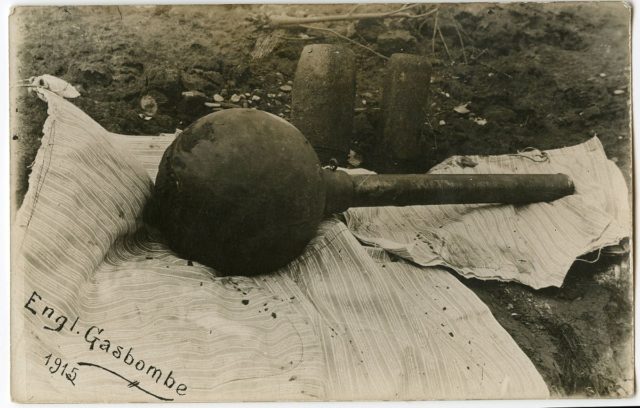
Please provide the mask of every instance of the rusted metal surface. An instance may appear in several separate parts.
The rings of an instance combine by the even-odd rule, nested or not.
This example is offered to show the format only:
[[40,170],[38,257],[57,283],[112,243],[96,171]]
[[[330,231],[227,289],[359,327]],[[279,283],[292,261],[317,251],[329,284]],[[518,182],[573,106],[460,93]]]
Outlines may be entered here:
[[315,235],[323,214],[325,200],[321,169],[316,155],[306,139],[294,126],[280,118],[265,112],[251,109],[229,109],[205,116],[184,130],[167,149],[160,164],[153,197],[147,204],[146,220],[160,229],[173,250],[183,257],[212,267],[226,274],[253,275],[273,270],[284,265],[301,253],[306,245]]
[[570,178],[563,174],[498,174],[462,175],[410,174],[408,175],[364,175],[352,176],[353,190],[350,206],[355,207],[378,206],[397,206],[443,204],[501,203],[508,204],[520,204],[551,201],[573,193],[574,186]]
[[463,203],[522,203],[552,200],[573,192],[573,185],[566,175],[419,175],[374,175],[350,176],[346,172],[322,169],[313,148],[299,130],[279,117],[261,111],[249,109],[230,109],[205,116],[184,130],[166,150],[160,165],[153,196],[146,209],[145,220],[160,229],[173,250],[182,256],[210,266],[226,274],[253,275],[272,271],[286,264],[299,255],[314,236],[323,217],[356,206],[394,206]]

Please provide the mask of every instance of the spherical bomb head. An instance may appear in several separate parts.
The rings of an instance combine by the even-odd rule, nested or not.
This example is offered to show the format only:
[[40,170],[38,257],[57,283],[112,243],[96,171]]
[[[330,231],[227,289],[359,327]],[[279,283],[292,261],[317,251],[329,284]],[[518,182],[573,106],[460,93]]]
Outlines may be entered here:
[[154,194],[148,206],[147,220],[161,230],[170,247],[182,257],[200,262],[228,275],[252,275],[271,271],[286,264],[300,254],[315,232],[324,212],[325,194],[319,161],[314,151],[302,134],[292,125],[280,118],[265,112],[249,109],[230,109],[208,115],[198,120],[182,132],[166,150],[160,164]]

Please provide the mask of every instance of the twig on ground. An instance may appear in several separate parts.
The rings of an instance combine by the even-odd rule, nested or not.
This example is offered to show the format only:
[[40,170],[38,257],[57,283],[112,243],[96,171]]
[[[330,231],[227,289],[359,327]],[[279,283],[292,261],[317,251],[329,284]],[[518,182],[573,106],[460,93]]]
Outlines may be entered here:
[[277,35],[276,37],[284,40],[291,41],[308,41],[315,40],[318,38],[316,37],[312,37],[310,36],[306,38],[298,37],[292,37],[280,35]]
[[454,22],[454,26],[456,30],[460,43],[462,50],[462,52],[465,63],[466,64],[468,65],[468,62],[466,54],[465,49],[464,43],[457,23]]
[[424,26],[427,22],[428,21],[427,19],[423,19],[418,26],[417,30],[420,34],[422,37],[422,30]]
[[462,34],[462,35],[466,37],[468,41],[473,42],[473,39],[471,37],[461,25],[459,25],[459,29]]
[[432,52],[434,55],[435,57],[435,38],[438,28],[438,12],[436,11],[434,19],[434,27],[432,37]]
[[[475,61],[476,60],[486,52],[489,50],[485,48],[483,49],[482,49],[478,55],[473,55],[473,53],[472,52],[471,59]],[[477,48],[473,47],[473,48],[477,50]]]
[[433,131],[434,129],[428,117],[425,117],[425,122]]
[[453,59],[447,45],[443,35],[439,26],[438,26],[437,30],[440,38],[445,48],[445,50],[450,60],[453,61]]
[[300,27],[315,30],[323,31],[328,32],[338,37],[348,41],[360,47],[365,49],[382,58],[389,61],[389,57],[379,53],[371,48],[365,45],[351,39],[333,30],[326,28],[309,26],[305,25],[300,25]]
[[269,18],[269,24],[273,27],[308,24],[313,23],[335,21],[362,20],[366,19],[387,18],[405,18],[412,19],[424,17],[437,12],[437,7],[432,9],[427,12],[420,14],[416,14],[406,13],[406,11],[418,6],[420,2],[412,5],[404,5],[398,9],[389,12],[369,13],[365,13],[353,14],[353,9],[346,14],[336,15],[317,16],[307,17],[273,16]]
[[356,10],[363,4],[356,4],[353,8],[348,11],[347,15],[350,16],[356,11],[354,10]]

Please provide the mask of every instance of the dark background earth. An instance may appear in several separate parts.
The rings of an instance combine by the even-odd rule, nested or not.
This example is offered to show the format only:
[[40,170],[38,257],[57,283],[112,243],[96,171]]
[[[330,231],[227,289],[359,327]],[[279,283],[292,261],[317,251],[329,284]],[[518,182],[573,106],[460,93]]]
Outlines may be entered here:
[[[358,59],[356,111],[351,147],[366,168],[382,172],[424,171],[453,154],[509,154],[528,147],[547,149],[577,144],[598,135],[610,159],[617,163],[631,186],[632,149],[630,123],[630,10],[621,3],[524,4],[424,4],[410,10],[416,14],[438,7],[438,22],[443,38],[433,37],[435,14],[417,19],[381,19],[366,23],[351,21],[319,24],[368,47],[369,51],[327,31],[292,28],[275,30],[265,25],[269,15],[299,16],[348,13],[354,5],[266,5],[22,8],[13,13],[12,81],[48,73],[66,79],[82,93],[74,102],[109,131],[127,134],[155,134],[183,129],[196,119],[212,111],[213,94],[221,94],[227,103],[233,94],[246,95],[236,105],[253,107],[291,118],[290,85],[302,47],[315,43],[340,43],[351,48]],[[575,262],[562,288],[534,290],[519,284],[460,279],[488,304],[495,316],[535,364],[555,396],[626,396],[633,393],[633,274],[627,255],[602,256],[595,263]],[[394,51],[428,55],[433,67],[429,109],[424,120],[421,160],[409,163],[390,162],[380,155],[381,96],[386,60]],[[19,202],[27,187],[26,170],[35,157],[46,113],[46,105],[16,86],[13,93],[12,149],[15,155],[15,201]],[[145,94],[154,98],[159,110],[145,121],[140,103]],[[356,12],[392,11],[401,5],[362,5]],[[460,114],[453,109],[466,102],[470,113]],[[486,125],[478,125],[473,117],[487,119]]]

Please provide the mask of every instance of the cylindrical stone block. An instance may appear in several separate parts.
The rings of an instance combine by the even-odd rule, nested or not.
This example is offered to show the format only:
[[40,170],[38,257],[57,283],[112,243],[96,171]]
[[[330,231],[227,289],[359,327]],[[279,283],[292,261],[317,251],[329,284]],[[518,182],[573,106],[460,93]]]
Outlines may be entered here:
[[394,160],[409,161],[419,158],[423,151],[422,132],[428,106],[428,96],[431,73],[431,66],[426,57],[417,55],[397,53],[392,55],[388,63],[383,93],[383,146],[388,155]]
[[318,155],[322,165],[326,164],[334,157],[341,165],[346,162],[349,151],[349,145],[352,134],[355,97],[355,57],[352,51],[344,46],[324,44],[305,45],[298,63],[292,90],[292,122],[306,137]]

